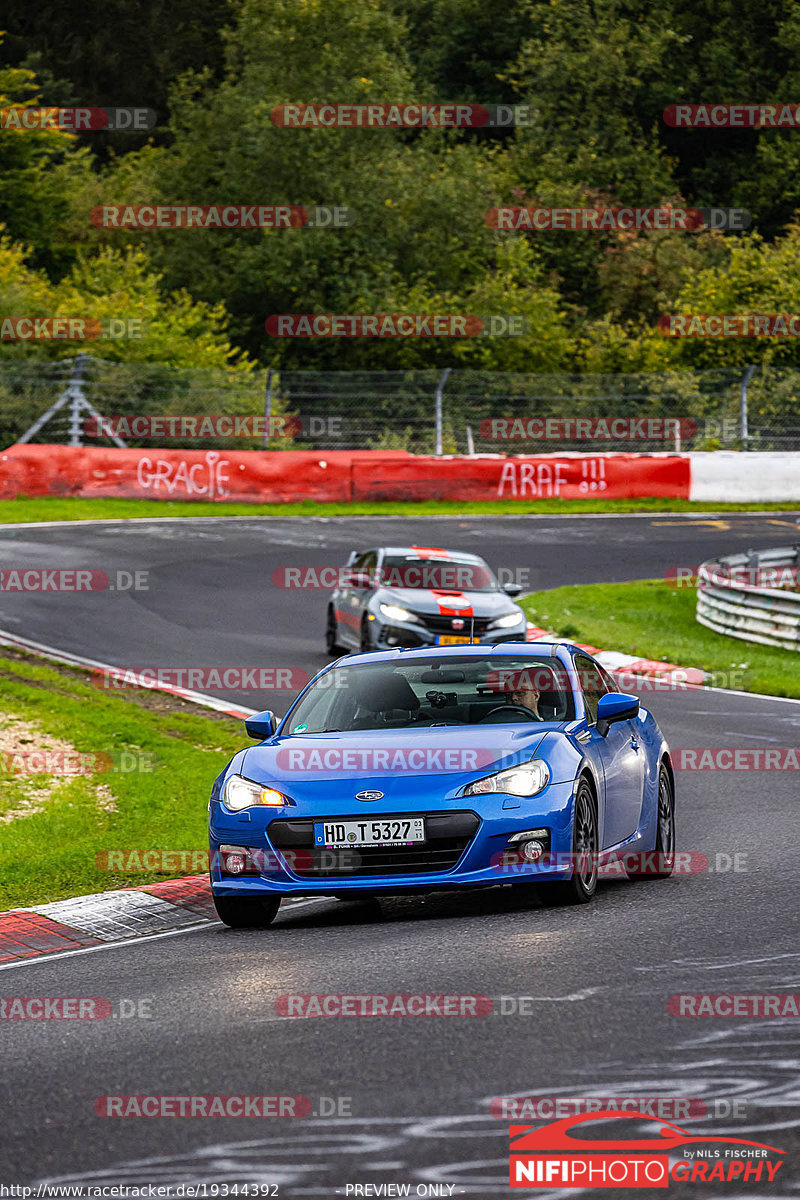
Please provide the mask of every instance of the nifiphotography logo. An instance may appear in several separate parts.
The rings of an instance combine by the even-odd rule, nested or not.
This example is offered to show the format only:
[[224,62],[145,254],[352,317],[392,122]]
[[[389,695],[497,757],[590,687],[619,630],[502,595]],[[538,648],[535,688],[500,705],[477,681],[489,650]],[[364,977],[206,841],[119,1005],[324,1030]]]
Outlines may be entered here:
[[[605,1110],[570,1117],[538,1127],[510,1125],[510,1186],[553,1190],[557,1188],[668,1188],[670,1183],[748,1182],[757,1185],[771,1185],[784,1162],[773,1157],[786,1153],[773,1146],[742,1139],[691,1133],[676,1125],[644,1118],[653,1129],[651,1137],[594,1139],[584,1131],[572,1131],[588,1122],[634,1120],[639,1127],[642,1117],[616,1110]],[[674,1161],[670,1167],[670,1151]]]

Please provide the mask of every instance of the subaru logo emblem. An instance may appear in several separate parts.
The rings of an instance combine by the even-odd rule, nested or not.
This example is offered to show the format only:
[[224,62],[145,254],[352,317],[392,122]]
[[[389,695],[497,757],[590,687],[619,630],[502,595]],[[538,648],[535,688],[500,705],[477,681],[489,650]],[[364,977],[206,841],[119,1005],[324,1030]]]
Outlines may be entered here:
[[355,799],[361,801],[375,801],[384,797],[384,793],[380,791],[365,790],[356,794]]
[[458,630],[463,629],[465,625],[465,621],[460,618],[456,618],[451,621],[452,628]]

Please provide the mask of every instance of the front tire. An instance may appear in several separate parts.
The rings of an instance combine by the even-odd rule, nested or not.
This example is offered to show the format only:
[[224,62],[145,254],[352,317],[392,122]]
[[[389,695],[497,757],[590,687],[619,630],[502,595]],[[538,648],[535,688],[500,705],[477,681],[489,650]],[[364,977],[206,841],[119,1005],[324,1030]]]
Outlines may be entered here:
[[245,897],[224,897],[213,895],[213,901],[217,914],[224,924],[233,929],[254,928],[264,928],[270,925],[277,914],[281,901],[281,897],[271,895],[253,898]]
[[625,867],[630,879],[662,879],[670,877],[673,873],[675,862],[675,826],[674,793],[669,773],[662,762],[659,773],[655,858],[655,869],[648,869],[648,854],[644,854],[644,862],[637,865],[638,856],[632,855],[633,868]]
[[575,798],[574,809],[572,853],[573,857],[573,875],[570,880],[540,885],[540,901],[547,906],[567,906],[590,903],[596,891],[598,876],[598,818],[593,792],[585,777],[579,783]]

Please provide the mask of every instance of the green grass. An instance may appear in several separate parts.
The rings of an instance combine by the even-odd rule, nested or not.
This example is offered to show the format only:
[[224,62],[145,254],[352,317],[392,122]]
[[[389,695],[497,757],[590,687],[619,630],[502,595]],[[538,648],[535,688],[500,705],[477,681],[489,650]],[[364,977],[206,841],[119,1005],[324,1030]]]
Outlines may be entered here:
[[695,588],[676,588],[661,580],[646,580],[629,583],[570,586],[531,594],[521,603],[533,623],[571,640],[646,658],[667,661],[683,667],[696,667],[712,673],[712,685],[788,697],[800,698],[800,653],[757,645],[713,633],[695,621],[696,595]]
[[[112,771],[68,777],[20,775],[7,758],[0,760],[0,818],[37,796],[43,811],[20,815],[0,824],[0,910],[77,895],[151,883],[167,875],[110,873],[97,866],[96,855],[114,849],[204,850],[207,846],[206,813],[210,785],[233,753],[248,741],[241,722],[153,692],[110,695],[93,686],[87,673],[42,661],[8,650],[0,658],[0,737],[8,738],[12,718],[33,725],[44,737],[24,748],[32,752],[53,736],[89,755],[128,753],[127,766],[135,762],[151,770]],[[108,811],[110,799],[118,811]]]
[[800,503],[699,503],[675,499],[608,500],[604,499],[476,502],[468,503],[452,501],[335,503],[321,504],[310,501],[293,504],[257,504],[45,497],[0,501],[0,523],[100,519],[104,518],[242,516],[438,516],[548,514],[680,512],[795,511],[800,509]]

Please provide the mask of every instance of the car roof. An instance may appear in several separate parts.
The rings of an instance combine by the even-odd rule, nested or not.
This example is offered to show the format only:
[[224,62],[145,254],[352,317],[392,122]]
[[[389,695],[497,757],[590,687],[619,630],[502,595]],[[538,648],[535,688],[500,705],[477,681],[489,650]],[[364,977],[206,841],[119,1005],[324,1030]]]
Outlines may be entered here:
[[587,652],[571,642],[556,641],[518,642],[506,642],[495,644],[479,643],[451,646],[433,646],[410,649],[399,648],[345,656],[336,661],[349,664],[392,661],[397,662],[431,657],[456,658],[466,656],[481,657],[519,657],[523,653],[532,658],[548,658],[557,657],[558,650],[587,654]]
[[451,559],[456,559],[460,561],[468,561],[485,565],[485,560],[480,556],[465,551],[448,549],[439,547],[413,546],[380,546],[358,551],[359,555],[374,551],[385,555],[423,558],[427,561],[439,561],[446,562]]

